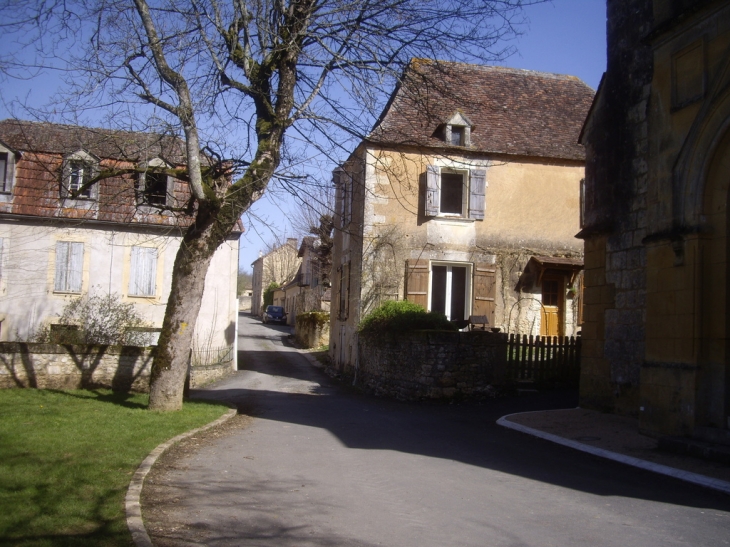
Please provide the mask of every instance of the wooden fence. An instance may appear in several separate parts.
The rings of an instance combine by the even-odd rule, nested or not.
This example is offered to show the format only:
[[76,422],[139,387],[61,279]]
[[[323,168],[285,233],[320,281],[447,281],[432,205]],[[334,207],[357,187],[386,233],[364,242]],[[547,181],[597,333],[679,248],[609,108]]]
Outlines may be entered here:
[[512,380],[539,383],[558,382],[577,386],[580,373],[580,355],[581,341],[580,337],[550,337],[509,334],[507,342],[507,377]]

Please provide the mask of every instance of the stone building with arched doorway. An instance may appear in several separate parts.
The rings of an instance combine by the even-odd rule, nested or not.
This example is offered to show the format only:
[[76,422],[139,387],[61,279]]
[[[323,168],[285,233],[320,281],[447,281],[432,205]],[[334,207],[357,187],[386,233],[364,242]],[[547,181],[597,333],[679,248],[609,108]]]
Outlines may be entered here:
[[730,184],[730,2],[713,0],[608,0],[608,67],[581,135],[587,156],[582,229],[578,236],[585,240],[585,276],[581,406],[638,415],[640,428],[646,433],[685,435],[730,442],[730,222],[728,215]]

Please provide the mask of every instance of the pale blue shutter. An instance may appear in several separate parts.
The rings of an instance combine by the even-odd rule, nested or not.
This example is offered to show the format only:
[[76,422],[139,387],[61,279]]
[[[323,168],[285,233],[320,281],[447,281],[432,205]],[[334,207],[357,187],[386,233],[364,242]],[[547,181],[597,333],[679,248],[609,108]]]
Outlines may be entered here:
[[427,166],[426,179],[425,213],[426,216],[434,216],[438,215],[440,202],[439,187],[439,168],[436,166],[431,165]]
[[84,247],[83,243],[77,242],[56,242],[56,260],[55,269],[54,290],[58,292],[81,292],[83,275],[83,251]]
[[156,292],[157,248],[147,247],[132,247],[131,252],[130,277],[129,286],[129,294],[133,296],[154,296]]
[[470,184],[469,214],[469,218],[480,220],[484,220],[485,210],[486,171],[483,169],[476,169],[471,171]]
[[67,284],[67,291],[70,292],[81,293],[83,274],[83,259],[84,247],[83,243],[75,242],[69,243]]

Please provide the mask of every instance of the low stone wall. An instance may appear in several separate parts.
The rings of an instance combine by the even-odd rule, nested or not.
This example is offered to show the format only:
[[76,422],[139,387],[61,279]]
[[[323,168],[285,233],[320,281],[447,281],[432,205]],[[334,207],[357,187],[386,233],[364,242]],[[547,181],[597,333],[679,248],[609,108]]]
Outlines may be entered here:
[[[120,391],[133,391],[146,392],[149,388],[149,379],[154,347],[65,345],[4,342],[0,344],[0,388],[25,387],[48,389],[70,389],[104,387]],[[205,366],[193,367],[191,371],[190,386],[197,387],[223,377],[234,371],[231,362]]]
[[410,333],[375,337],[360,335],[358,346],[358,366],[344,373],[355,377],[356,384],[376,394],[406,400],[430,398],[476,397],[493,394],[495,385],[504,383],[506,364],[506,335],[482,331],[463,332],[417,331]]
[[329,344],[330,322],[330,318],[329,313],[323,312],[306,312],[296,316],[295,331],[295,338],[302,347],[309,348],[317,348]]

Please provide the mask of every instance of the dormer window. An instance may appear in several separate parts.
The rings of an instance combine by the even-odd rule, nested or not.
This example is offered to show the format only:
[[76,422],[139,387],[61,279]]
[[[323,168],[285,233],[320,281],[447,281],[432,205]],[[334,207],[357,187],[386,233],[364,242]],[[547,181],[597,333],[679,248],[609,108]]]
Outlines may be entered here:
[[98,169],[98,159],[84,151],[78,151],[66,157],[64,164],[63,171],[61,189],[61,196],[64,198],[77,199],[96,199],[97,195],[97,184],[90,184],[91,180],[96,176]]
[[13,186],[15,170],[15,163],[16,157],[14,152],[0,144],[0,194],[6,194],[11,192]]
[[465,115],[459,112],[457,112],[444,123],[444,140],[448,145],[455,146],[471,146],[471,122]]
[[171,168],[165,161],[159,158],[155,158],[142,167],[146,169],[139,175],[137,188],[138,192],[138,200],[140,204],[158,207],[163,207],[171,205],[174,188],[174,179],[167,174],[164,170]]

